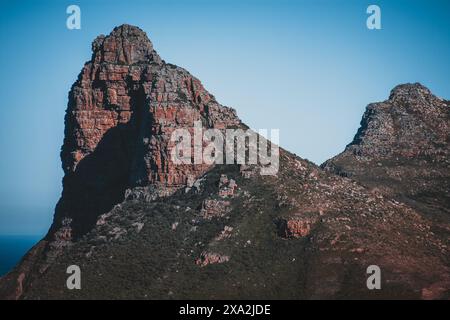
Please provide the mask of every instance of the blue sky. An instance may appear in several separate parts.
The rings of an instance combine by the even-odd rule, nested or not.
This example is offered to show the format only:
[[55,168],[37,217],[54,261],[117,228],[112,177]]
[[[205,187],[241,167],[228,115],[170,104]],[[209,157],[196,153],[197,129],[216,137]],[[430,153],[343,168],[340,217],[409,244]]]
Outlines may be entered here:
[[[343,0],[253,1],[150,1],[15,1],[2,0],[0,4],[0,64],[1,68],[0,147],[2,151],[0,171],[0,234],[44,234],[51,222],[54,207],[60,195],[62,172],[58,153],[63,140],[63,121],[68,92],[85,62],[90,59],[90,43],[99,33],[108,34],[115,26],[125,23],[136,25],[146,31],[160,55],[167,61],[184,67],[201,80],[205,86],[221,103],[236,108],[240,117],[253,128],[279,128],[281,146],[318,164],[340,152],[353,138],[366,105],[371,102],[385,100],[394,85],[407,82],[421,82],[439,96],[450,99],[450,41],[450,1],[377,1]],[[371,4],[380,5],[382,15],[382,30],[367,30],[366,25],[366,8]],[[81,30],[67,30],[66,25],[66,8],[73,3],[81,7]]]

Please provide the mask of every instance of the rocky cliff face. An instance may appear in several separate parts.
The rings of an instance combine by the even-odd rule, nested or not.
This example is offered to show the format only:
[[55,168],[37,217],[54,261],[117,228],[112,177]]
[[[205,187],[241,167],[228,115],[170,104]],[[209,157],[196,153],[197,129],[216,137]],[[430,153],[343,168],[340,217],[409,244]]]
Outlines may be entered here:
[[[364,183],[334,174],[349,175],[343,166],[328,161],[325,170],[284,150],[280,149],[280,167],[277,176],[260,176],[255,165],[176,165],[169,159],[170,133],[177,128],[193,127],[194,121],[200,120],[204,127],[217,128],[244,127],[232,109],[221,106],[188,71],[162,61],[141,29],[126,25],[117,28],[108,36],[98,37],[93,44],[93,58],[84,67],[69,96],[64,143],[61,154],[65,174],[63,194],[55,212],[55,220],[47,237],[35,246],[12,272],[0,279],[0,297],[18,299],[93,298],[127,298],[150,299],[194,298],[449,298],[450,282],[448,224],[442,222],[440,231],[436,233],[434,221],[416,208]],[[437,128],[433,119],[436,103],[445,116],[449,103],[433,97],[424,87],[402,86],[380,108],[399,115],[402,123],[375,107],[365,115],[362,128],[348,150],[351,155],[369,167],[374,165],[373,158],[424,156],[447,161],[446,123]],[[74,264],[80,266],[82,273],[82,290],[68,290],[66,286],[66,268]],[[380,266],[382,273],[382,290],[368,290],[366,284],[366,268],[373,264]],[[391,130],[403,130],[406,134],[393,142]],[[417,109],[410,99],[426,103],[429,110]],[[415,143],[421,139],[435,140],[435,147]],[[398,149],[406,143],[408,151]],[[417,134],[408,133],[414,127]]]
[[384,102],[369,104],[363,116],[360,127],[354,139],[347,147],[345,151],[354,155],[358,160],[365,161],[374,159],[405,158],[432,157],[437,161],[445,161],[448,155],[448,145],[450,124],[449,102],[434,96],[429,89],[418,83],[399,85],[392,90],[388,100]]
[[[218,104],[214,97],[205,90],[200,81],[181,68],[164,62],[158,55],[144,32],[136,27],[124,25],[114,29],[110,35],[97,37],[92,44],[93,57],[84,67],[69,94],[69,101],[66,117],[65,137],[61,155],[64,172],[64,193],[58,205],[53,230],[63,227],[72,231],[63,233],[66,238],[79,237],[92,228],[99,215],[108,211],[124,199],[125,191],[133,188],[151,186],[153,195],[168,194],[204,173],[209,167],[205,165],[175,165],[169,160],[170,133],[179,128],[192,128],[195,121],[201,121],[205,128],[223,128],[241,125],[234,110]],[[61,225],[64,220],[67,226]]]

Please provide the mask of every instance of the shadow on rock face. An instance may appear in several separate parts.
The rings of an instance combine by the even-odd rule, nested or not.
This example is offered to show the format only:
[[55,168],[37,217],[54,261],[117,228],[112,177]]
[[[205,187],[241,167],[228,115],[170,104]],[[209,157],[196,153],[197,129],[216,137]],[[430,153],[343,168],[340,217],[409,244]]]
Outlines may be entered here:
[[[92,229],[100,215],[111,210],[117,204],[124,200],[125,190],[130,187],[130,175],[133,170],[135,176],[137,169],[145,170],[145,165],[138,163],[145,160],[139,156],[142,150],[143,136],[151,133],[144,132],[146,128],[150,129],[151,114],[145,106],[146,102],[144,88],[140,87],[130,94],[132,114],[130,120],[124,124],[119,124],[106,132],[93,152],[84,157],[77,165],[73,172],[67,172],[63,180],[63,194],[56,207],[55,214],[55,220],[48,234],[47,238],[54,234],[55,230],[61,227],[63,219],[70,219],[71,237],[75,239],[80,237]],[[66,118],[66,122],[70,121],[69,114]]]

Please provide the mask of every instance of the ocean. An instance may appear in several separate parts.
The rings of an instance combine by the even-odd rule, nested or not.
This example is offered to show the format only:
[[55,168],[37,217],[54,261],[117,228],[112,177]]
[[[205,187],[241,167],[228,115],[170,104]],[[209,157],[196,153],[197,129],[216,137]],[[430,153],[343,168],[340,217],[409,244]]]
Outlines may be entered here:
[[31,235],[23,236],[8,236],[0,235],[0,276],[4,275],[12,269],[21,259],[28,250],[42,238],[42,235],[30,236]]

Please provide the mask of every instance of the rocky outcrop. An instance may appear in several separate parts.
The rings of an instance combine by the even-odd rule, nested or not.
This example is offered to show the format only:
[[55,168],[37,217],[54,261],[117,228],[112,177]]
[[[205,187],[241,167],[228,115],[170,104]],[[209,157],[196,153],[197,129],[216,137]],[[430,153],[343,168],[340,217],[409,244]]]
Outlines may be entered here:
[[[449,140],[450,122],[449,102],[435,96],[431,93],[429,89],[418,83],[399,85],[392,90],[388,100],[378,103],[373,103],[368,105],[361,121],[361,125],[353,140],[345,149],[345,154],[351,154],[360,161],[379,159],[377,160],[399,157],[405,158],[420,157],[433,157],[435,161],[446,161],[449,152],[447,146]],[[326,165],[330,166],[333,161],[328,161]],[[337,160],[342,154],[332,159]]]
[[78,79],[69,93],[64,144],[61,153],[63,168],[65,173],[63,194],[57,208],[51,234],[62,225],[63,219],[72,218],[72,236],[78,237],[91,229],[100,214],[107,212],[116,204],[123,201],[126,189],[129,195],[133,193],[133,188],[142,187],[146,197],[154,200],[154,195],[167,195],[188,183],[189,178],[199,177],[208,169],[208,165],[176,165],[170,159],[171,133],[178,128],[194,128],[194,121],[201,121],[204,127],[221,129],[241,124],[234,110],[218,104],[214,97],[205,90],[200,81],[181,68],[164,62],[155,51],[152,44],[143,31],[134,26],[123,25],[114,29],[109,36],[97,36],[92,45],[92,60],[86,63]]
[[399,85],[392,90],[388,100],[378,103],[369,104],[362,119],[360,127],[353,140],[342,153],[327,161],[322,166],[325,170],[349,177],[389,197],[394,197],[398,200],[406,202],[433,219],[443,220],[447,222],[450,215],[450,165],[448,144],[450,140],[450,102],[433,95],[429,89],[418,83]]
[[223,217],[226,213],[230,211],[230,202],[225,200],[207,199],[205,199],[202,204],[201,213],[202,217],[206,219],[211,219],[215,217]]
[[232,237],[231,236],[233,231],[233,227],[229,226],[225,226],[223,230],[220,233],[215,239],[217,241],[218,241]]
[[236,180],[232,179],[228,179],[227,175],[222,175],[219,182],[219,197],[224,198],[233,197],[237,188]]
[[229,256],[223,255],[216,253],[207,252],[203,252],[200,257],[196,262],[196,264],[202,267],[204,267],[213,264],[218,264],[227,262],[230,259]]
[[297,213],[288,218],[281,218],[277,219],[276,224],[278,228],[278,233],[281,237],[288,238],[300,238],[308,236],[311,232],[312,228],[317,224],[319,219],[317,214],[305,213]]

